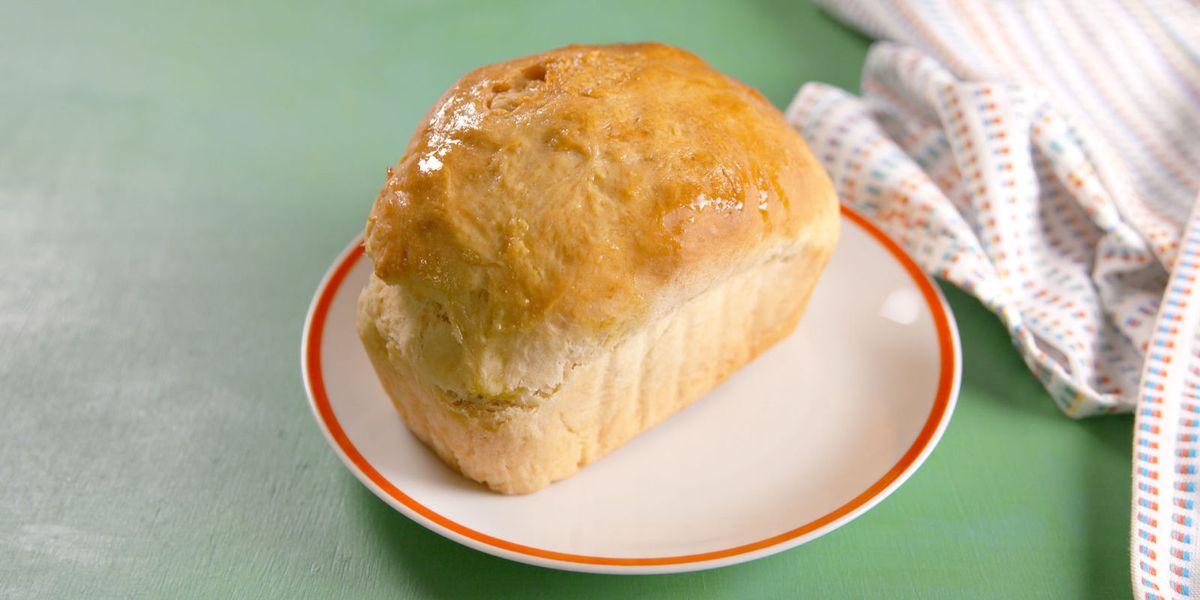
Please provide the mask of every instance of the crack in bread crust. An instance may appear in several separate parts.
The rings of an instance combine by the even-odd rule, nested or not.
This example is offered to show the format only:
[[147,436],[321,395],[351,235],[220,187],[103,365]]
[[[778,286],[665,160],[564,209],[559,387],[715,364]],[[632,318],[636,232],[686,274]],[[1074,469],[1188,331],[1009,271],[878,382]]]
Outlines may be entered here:
[[[455,469],[501,493],[528,493],[571,475],[692,402],[791,331],[801,315],[830,252],[803,247],[731,279],[688,302],[668,317],[635,333],[612,349],[577,367],[559,389],[536,405],[493,408],[455,406],[450,395],[424,382],[399,347],[377,324],[388,321],[376,312],[390,305],[382,299],[391,286],[367,286],[359,300],[359,331],[372,362],[386,390],[410,429]],[[711,331],[707,325],[721,323],[719,330]],[[689,330],[707,333],[689,338]],[[762,293],[746,294],[748,289],[759,289]]]

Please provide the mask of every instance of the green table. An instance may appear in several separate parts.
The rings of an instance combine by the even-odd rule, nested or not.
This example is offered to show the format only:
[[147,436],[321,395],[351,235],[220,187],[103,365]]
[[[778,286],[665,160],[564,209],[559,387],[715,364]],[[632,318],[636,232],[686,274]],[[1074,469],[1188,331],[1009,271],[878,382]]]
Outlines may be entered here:
[[785,106],[801,81],[819,80],[854,89],[869,42],[805,4],[778,0],[746,3],[633,0],[602,8],[590,3],[444,3],[313,5],[305,3],[86,4],[4,3],[0,15],[0,598],[212,597],[216,598],[566,596],[973,598],[1128,597],[1129,417],[1074,422],[1060,415],[1018,358],[999,322],[968,296],[948,288],[964,343],[964,379],[959,407],[939,448],[907,484],[871,512],[823,539],[750,564],[695,574],[631,577],[572,574],[511,563],[467,549],[423,529],[378,501],[342,467],[313,424],[299,375],[298,348],[302,320],[315,285],[334,256],[359,229],[377,189],[424,111],[455,78],[476,66],[573,42],[659,40],[687,47]]

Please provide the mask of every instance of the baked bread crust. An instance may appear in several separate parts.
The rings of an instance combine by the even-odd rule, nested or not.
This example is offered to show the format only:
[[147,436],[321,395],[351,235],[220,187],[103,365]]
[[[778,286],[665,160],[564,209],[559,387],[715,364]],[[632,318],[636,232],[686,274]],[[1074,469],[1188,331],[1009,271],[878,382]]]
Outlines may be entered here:
[[464,474],[508,494],[532,491],[568,475],[686,405],[792,329],[838,237],[837,199],[823,170],[780,113],[754,90],[717,72],[691,54],[659,43],[609,46],[573,46],[478,69],[459,80],[431,110],[377,198],[366,228],[366,246],[376,271],[359,300],[359,331],[382,382],[413,432]]

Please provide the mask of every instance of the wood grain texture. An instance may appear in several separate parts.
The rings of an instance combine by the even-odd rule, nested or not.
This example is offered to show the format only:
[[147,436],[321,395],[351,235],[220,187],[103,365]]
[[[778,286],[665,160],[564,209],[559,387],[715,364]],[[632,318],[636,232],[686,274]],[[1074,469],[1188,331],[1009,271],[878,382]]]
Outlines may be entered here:
[[1130,423],[1126,417],[1073,422],[1061,417],[1015,355],[1000,324],[965,295],[950,291],[965,345],[965,375],[960,406],[940,447],[914,478],[876,509],[830,536],[775,557],[716,571],[676,576],[612,577],[562,573],[506,562],[456,545],[424,530],[378,501],[345,471],[321,438],[307,408],[297,364],[301,322],[315,284],[338,250],[360,227],[384,175],[424,111],[451,82],[473,66],[569,43],[656,39],[688,48],[784,105],[800,82],[814,78],[854,89],[867,44],[805,3],[624,2],[615,5],[516,3],[353,3],[338,7],[299,3],[206,3],[168,9],[155,3],[7,3],[0,7],[0,503],[0,598],[127,597],[289,598],[510,597],[1128,597],[1126,549]]

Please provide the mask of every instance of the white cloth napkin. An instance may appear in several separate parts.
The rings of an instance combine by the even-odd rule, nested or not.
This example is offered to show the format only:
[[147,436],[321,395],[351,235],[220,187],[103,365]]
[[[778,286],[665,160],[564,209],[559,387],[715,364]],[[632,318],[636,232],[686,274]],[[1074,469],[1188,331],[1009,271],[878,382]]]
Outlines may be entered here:
[[927,271],[975,295],[1008,325],[1015,345],[1060,408],[1073,418],[1136,409],[1131,562],[1135,595],[1141,599],[1200,596],[1200,517],[1195,508],[1200,422],[1200,209],[1195,209],[1200,178],[1200,5],[1181,0],[919,1],[845,0],[821,2],[837,17],[883,41],[872,47],[863,73],[861,98],[820,83],[805,84],[789,107],[788,119],[801,131],[835,181],[843,200],[867,214],[907,247]]

